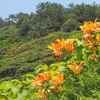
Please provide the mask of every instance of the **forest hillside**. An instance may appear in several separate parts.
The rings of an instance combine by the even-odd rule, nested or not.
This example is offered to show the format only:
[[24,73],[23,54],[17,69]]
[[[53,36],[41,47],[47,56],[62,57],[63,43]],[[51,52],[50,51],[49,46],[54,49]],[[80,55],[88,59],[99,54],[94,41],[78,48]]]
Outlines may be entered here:
[[13,14],[9,14],[9,17],[4,20],[0,17],[0,82],[2,82],[5,80],[9,80],[13,78],[18,78],[22,75],[26,74],[27,73],[34,72],[35,67],[42,64],[46,64],[49,65],[55,62],[55,55],[52,55],[52,50],[47,49],[47,47],[51,42],[55,42],[56,39],[60,39],[65,38],[65,39],[72,38],[76,38],[81,40],[83,34],[79,27],[81,25],[83,25],[84,21],[88,21],[92,20],[93,22],[98,16],[98,23],[100,20],[100,5],[94,3],[91,5],[85,4],[83,3],[80,5],[69,4],[67,8],[63,7],[61,4],[47,2],[43,3],[39,3],[36,8],[37,8],[36,14],[32,12],[29,16],[27,13],[20,12],[15,15]]

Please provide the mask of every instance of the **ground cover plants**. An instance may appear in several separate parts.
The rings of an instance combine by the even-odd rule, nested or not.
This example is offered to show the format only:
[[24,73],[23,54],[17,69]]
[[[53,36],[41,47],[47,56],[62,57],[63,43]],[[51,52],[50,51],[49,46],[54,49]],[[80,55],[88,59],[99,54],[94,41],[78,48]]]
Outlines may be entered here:
[[[51,45],[48,45],[47,48],[53,50],[53,56],[54,54],[56,55],[55,59],[57,62],[50,65],[45,64],[43,65],[38,65],[35,69],[35,74],[27,74],[23,76],[21,80],[14,79],[10,81],[5,81],[1,83],[0,88],[0,99],[3,100],[51,100],[99,100],[100,96],[100,66],[99,68],[100,64],[99,62],[100,58],[100,29],[100,25],[97,21],[97,17],[94,22],[85,22],[84,20],[84,24],[83,26],[79,26],[80,28],[83,32],[83,36],[81,41],[77,39],[64,39],[64,38],[54,40],[56,41],[55,43],[51,42]],[[67,56],[71,56],[70,58]]]
[[[50,65],[50,64],[55,62],[55,58],[54,60],[55,55],[52,55],[52,50],[48,49],[47,46],[50,45],[50,42],[55,42],[55,40],[59,38],[60,39],[66,37],[70,38],[70,36],[72,36],[72,38],[78,37],[76,38],[81,39],[82,35],[82,31],[73,31],[69,33],[70,32],[55,32],[51,33],[44,37],[33,39],[32,39],[28,41],[23,41],[28,39],[25,37],[20,37],[20,35],[17,36],[17,42],[15,38],[16,37],[11,38],[13,34],[15,35],[17,31],[18,32],[15,28],[14,30],[15,32],[10,35],[10,33],[8,37],[9,38],[0,41],[0,83],[6,80],[10,80],[16,78],[18,78],[27,73],[33,72],[36,66],[38,66],[40,64],[45,64]],[[9,39],[10,38],[9,44],[7,41],[9,40]],[[12,27],[12,25],[10,28],[11,31]],[[3,34],[6,35],[5,31]],[[1,29],[2,30],[6,28]],[[5,30],[8,31],[10,30]],[[2,33],[1,36],[2,38]],[[69,56],[70,58],[70,55]]]

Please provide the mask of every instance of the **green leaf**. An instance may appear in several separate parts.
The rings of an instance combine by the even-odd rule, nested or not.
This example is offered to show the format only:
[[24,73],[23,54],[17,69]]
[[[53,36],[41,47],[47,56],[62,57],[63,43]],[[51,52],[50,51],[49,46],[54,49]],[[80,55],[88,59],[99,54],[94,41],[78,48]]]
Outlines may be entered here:
[[23,86],[21,84],[17,84],[16,88],[19,89]]
[[7,95],[6,93],[1,93],[0,95],[4,96],[8,96]]
[[12,100],[12,98],[10,97],[8,97],[8,100]]
[[81,100],[81,99],[84,100],[89,100],[84,96],[82,95],[80,99]]
[[78,47],[76,51],[77,53],[77,57],[80,58],[82,57],[82,49],[84,48],[83,45],[82,45],[78,46]]
[[84,41],[81,41],[77,40],[77,42],[78,46],[83,45],[84,45]]
[[11,84],[9,83],[8,83],[7,84],[6,83],[4,87],[5,91],[7,91],[11,88]]
[[25,81],[23,81],[20,83],[27,84],[27,82]]
[[97,79],[100,80],[100,75],[98,75]]
[[83,59],[85,60],[87,56],[85,53],[82,58]]
[[67,41],[77,41],[79,39],[67,39]]
[[21,94],[18,94],[18,96],[17,100],[25,100],[25,96],[28,95],[27,90],[23,90]]
[[58,67],[59,71],[67,70],[65,68],[65,66],[63,66],[59,65]]
[[49,66],[51,67],[56,67],[60,64],[54,63]]
[[27,74],[28,77],[33,77],[34,79],[34,75],[31,74]]
[[18,88],[12,87],[11,89],[14,95],[20,90]]
[[45,65],[42,66],[42,69],[47,71],[48,67],[49,66],[45,64]]
[[26,80],[29,84],[30,80],[29,77],[28,79],[27,77]]
[[39,69],[38,68],[42,67],[42,65],[38,65],[35,69],[35,71]]
[[42,68],[38,68],[36,72],[36,74],[39,73],[39,70],[40,72]]
[[56,68],[56,66],[52,66],[52,68],[48,71],[54,71]]
[[[4,97],[0,96],[0,100],[6,100],[6,97]],[[9,100],[10,100],[10,99],[9,98]]]
[[24,100],[23,96],[20,94],[19,94],[17,99],[15,100]]
[[16,79],[10,81],[12,82],[16,82],[20,83],[20,81]]
[[36,67],[35,70],[36,74],[42,69],[42,67],[41,69],[42,65],[40,65]]

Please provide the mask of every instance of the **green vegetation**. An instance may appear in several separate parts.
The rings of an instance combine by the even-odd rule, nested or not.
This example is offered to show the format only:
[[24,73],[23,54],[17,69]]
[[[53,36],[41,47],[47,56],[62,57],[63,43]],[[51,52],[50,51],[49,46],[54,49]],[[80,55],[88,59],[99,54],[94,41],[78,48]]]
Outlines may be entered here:
[[60,31],[69,32],[75,30],[80,30],[79,26],[83,24],[84,21],[94,21],[98,16],[98,23],[100,20],[100,5],[95,3],[95,2],[91,5],[86,4],[82,3],[81,5],[74,5],[73,3],[69,4],[66,8],[61,5],[61,4],[47,2],[43,3],[39,3],[36,7],[36,13],[33,13],[33,11],[30,15],[26,13],[20,12],[14,15],[15,14],[9,14],[8,19],[7,17],[4,21],[1,17],[0,20],[0,28],[7,26],[16,26],[16,27],[19,31],[16,33],[24,37],[27,37],[27,40],[31,40],[33,38],[42,37],[47,35],[51,33],[57,31],[55,32],[62,30]]
[[[74,5],[73,3],[68,5],[68,8],[64,8],[61,4],[47,2],[43,3],[39,3],[37,6],[36,14],[32,13],[29,15],[26,13],[19,12],[19,13],[15,15],[10,13],[9,17],[4,20],[0,17],[0,85],[0,100],[23,100],[21,99],[29,100],[41,100],[37,98],[33,92],[37,92],[39,88],[35,88],[32,83],[29,82],[31,81],[38,72],[42,72],[45,70],[51,71],[54,74],[58,73],[59,71],[62,72],[64,71],[64,76],[65,74],[66,79],[62,88],[62,92],[58,95],[52,90],[49,100],[53,99],[58,100],[59,97],[62,100],[99,100],[100,96],[100,77],[99,72],[100,74],[99,62],[95,63],[93,60],[92,62],[90,57],[93,52],[91,53],[88,49],[87,51],[87,46],[82,42],[80,42],[84,33],[80,30],[79,26],[82,25],[84,21],[94,21],[98,16],[98,22],[100,22],[100,6],[94,3],[91,5],[87,5],[82,3],[81,5]],[[57,62],[56,60],[56,56],[52,54],[52,50],[48,49],[47,46],[49,46],[52,41],[54,43],[56,39],[60,39],[61,40],[62,38],[67,39],[78,39],[78,40],[74,42],[74,47],[76,55],[73,54],[73,55],[67,52],[63,55],[66,57],[62,61],[61,63],[57,58]],[[83,65],[81,73],[79,77],[68,68],[64,69],[67,63],[69,64],[73,64],[73,61],[77,61],[78,65],[81,60],[87,61],[83,63]],[[100,61],[100,55],[98,52],[99,59]]]
[[[73,31],[72,33],[71,31],[69,35],[69,32],[55,32],[51,33],[48,35],[44,37],[33,39],[29,40],[31,41],[25,42],[26,41],[22,42],[20,39],[20,37],[16,37],[11,39],[9,38],[10,36],[4,40],[2,40],[0,41],[1,43],[0,42],[1,46],[0,44],[1,49],[0,56],[1,57],[0,64],[1,68],[0,66],[0,77],[2,81],[5,79],[7,79],[18,78],[19,76],[24,74],[28,72],[33,72],[36,66],[38,66],[40,64],[46,64],[50,65],[50,64],[55,62],[54,55],[53,56],[51,50],[49,50],[48,51],[47,46],[50,45],[50,42],[55,42],[55,40],[59,38],[59,39],[67,37],[65,38],[67,38],[71,36],[76,34],[80,34],[79,37],[80,39],[82,35],[82,32],[80,31]],[[8,31],[7,29],[6,31]],[[5,32],[4,34],[6,34]]]
[[[99,100],[100,96],[100,86],[99,88],[100,82],[100,77],[99,72],[100,74],[100,67],[99,69],[100,64],[99,62],[100,58],[99,51],[100,53],[100,49],[97,49],[98,53],[98,56],[93,57],[92,61],[91,58],[91,56],[95,51],[91,49],[89,51],[87,47],[87,46],[83,41],[79,41],[78,39],[74,39],[76,35],[79,39],[82,38],[82,32],[80,31],[72,31],[74,32],[70,32],[69,38],[71,38],[67,40],[70,41],[75,40],[76,42],[77,50],[76,48],[73,55],[70,51],[67,55],[63,55],[65,56],[58,62],[54,63],[55,62],[54,58],[51,55],[51,51],[48,52],[48,51],[45,46],[46,45],[50,45],[49,41],[51,40],[54,41],[53,39],[57,39],[59,37],[60,39],[69,34],[68,32],[68,34],[57,32],[52,33],[45,37],[40,38],[33,40],[30,41],[25,44],[20,45],[15,51],[19,51],[27,47],[28,44],[30,44],[34,43],[36,45],[35,46],[29,45],[33,47],[32,48],[25,51],[16,55],[15,57],[3,58],[2,62],[7,61],[9,62],[11,58],[12,59],[16,58],[17,61],[19,58],[20,60],[19,62],[23,64],[19,69],[18,68],[18,66],[15,70],[14,74],[17,68],[18,69],[22,74],[22,71],[27,72],[26,68],[28,67],[29,68],[34,67],[34,71],[34,73],[28,74],[23,75],[18,81],[18,79],[14,79],[7,81],[2,82],[0,86],[0,99],[3,100],[23,100],[21,99],[30,100],[43,100],[44,98],[48,98],[44,100],[52,100],[50,99],[59,100],[61,99],[66,100]],[[35,51],[33,50],[38,47],[39,49],[36,49],[35,54],[33,53],[35,57],[39,57],[38,56],[39,52],[36,51],[39,50],[37,51],[41,50],[40,51],[41,55],[39,55],[40,58],[40,56],[44,58],[44,60],[40,59],[40,63],[37,63],[41,65],[39,65],[36,67],[35,68],[34,65],[37,61],[36,60],[38,59],[35,59],[35,62],[30,62],[29,64],[30,66],[25,67],[24,63],[28,65],[26,60],[29,54],[30,53],[32,57],[32,52],[28,52],[29,51]],[[41,83],[41,79],[38,80],[35,76],[40,73],[41,71],[43,75],[43,72],[49,73],[50,71],[51,79],[48,74],[48,76],[43,76],[49,79],[49,81],[45,79],[45,81],[41,84],[43,84],[43,88],[41,85],[41,87],[37,86]],[[71,65],[72,67],[74,60],[77,64],[77,66],[74,65],[74,67],[81,67],[81,70],[79,69],[71,70],[69,66]],[[33,93],[37,93],[39,90],[40,88],[42,93],[43,92],[44,95],[40,94],[37,96],[40,97],[41,98],[36,98],[38,97]],[[58,86],[58,87],[61,86],[61,88],[58,88],[56,87],[56,89],[50,88],[54,85],[53,83],[55,82]],[[59,72],[61,72],[64,74],[59,75],[59,79],[56,80],[58,71]],[[49,96],[49,92],[44,92],[49,88],[50,90],[50,94]],[[14,62],[14,60],[10,63],[14,64],[15,63],[16,64],[17,62]],[[55,92],[58,90],[60,89],[61,91],[57,93]],[[64,79],[60,77],[62,76],[60,75],[64,75]],[[52,60],[53,61],[54,60],[54,62],[52,62],[51,63],[50,56]],[[100,36],[98,32],[96,35]],[[41,44],[41,39],[44,42],[42,43]],[[40,49],[40,46],[42,45],[42,48]],[[21,58],[19,57],[23,57],[23,59],[20,59]],[[16,73],[18,76],[19,74],[20,73]],[[52,80],[54,79],[57,81],[53,81]],[[62,33],[64,35],[61,37]],[[79,70],[79,72],[77,71],[74,70]],[[61,42],[62,44],[60,45],[63,45],[63,43]],[[71,57],[69,57],[70,55],[71,53]],[[35,78],[35,82],[33,79]],[[86,43],[88,41],[87,39]],[[71,49],[71,48],[72,47],[68,48]],[[48,55],[49,52],[50,55]],[[19,56],[17,56],[17,55],[21,55]],[[14,71],[14,70],[15,69],[11,70]],[[43,81],[44,79],[44,78],[42,79]],[[59,83],[57,84],[56,82],[57,82]],[[5,59],[10,59],[8,60]],[[46,43],[45,41],[46,39]],[[38,42],[38,46],[37,45]],[[48,59],[49,57],[49,61]]]

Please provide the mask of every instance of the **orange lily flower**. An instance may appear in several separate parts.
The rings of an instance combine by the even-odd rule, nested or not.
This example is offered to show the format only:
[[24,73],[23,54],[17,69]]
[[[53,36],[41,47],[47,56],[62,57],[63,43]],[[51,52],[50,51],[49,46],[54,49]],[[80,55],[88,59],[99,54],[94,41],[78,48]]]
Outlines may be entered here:
[[42,99],[44,99],[44,95],[42,91],[39,89],[38,92],[40,93],[34,93],[36,96]]
[[99,25],[100,25],[97,21],[98,18],[96,18],[94,22],[90,22],[91,31],[95,32],[99,27]]
[[[62,37],[61,48],[65,49],[66,47],[66,41],[67,43],[66,39],[63,39]],[[60,41],[58,38],[56,41]]]
[[91,49],[95,51],[96,49],[96,47],[94,47],[91,45],[87,48],[90,49]]
[[98,28],[97,31],[100,32],[100,28]]
[[90,35],[90,24],[84,21],[84,26],[79,26],[80,28],[84,33],[85,36],[87,34]]
[[54,87],[51,87],[55,90],[58,84],[57,83],[53,83]]
[[[73,51],[71,52],[74,53],[73,42],[75,41],[65,41],[67,40],[62,38],[61,47],[61,48],[65,49],[69,52]],[[58,38],[56,41],[60,41]]]
[[50,80],[51,76],[50,77],[50,72],[46,73],[48,72],[44,72],[44,80],[46,80],[48,82]]
[[52,85],[54,85],[53,89],[55,90],[57,86],[58,91],[57,89],[56,93],[58,93],[62,91],[61,89],[60,91],[61,87],[61,86],[55,83]]
[[36,86],[43,87],[44,77],[43,73],[42,75],[41,73],[40,77],[38,76],[35,77],[35,80],[31,80],[30,82],[34,83],[34,88]]
[[94,60],[95,62],[99,61],[98,56],[95,54],[94,53],[91,57],[91,60],[95,59]]
[[62,75],[59,71],[58,78],[57,76],[53,76],[52,80],[53,80],[54,85],[58,85],[63,84],[64,78],[63,73]]
[[97,38],[97,44],[100,45],[100,35],[98,35]]
[[61,51],[60,52],[61,48],[61,41],[57,41],[57,43],[55,44],[51,42],[52,46],[53,47],[50,46],[46,47],[51,49],[55,51],[52,53],[55,53],[55,55],[61,57],[62,59],[63,55]]
[[63,39],[62,37],[62,45],[61,43],[62,48],[64,48],[65,50],[66,46],[66,41],[67,43],[66,39]]
[[73,51],[71,52],[74,53],[73,42],[75,41],[68,41],[66,42],[66,46],[65,46],[67,51],[69,52]]
[[79,26],[80,28],[84,33],[85,36],[87,34],[90,35],[90,32],[94,32],[99,31],[98,29],[100,25],[97,21],[98,18],[97,17],[93,23],[92,21],[90,22],[89,23],[84,21],[84,26]]
[[49,96],[50,96],[50,90],[48,88],[45,93]]
[[59,89],[61,89],[61,86],[59,86],[57,87],[58,91],[57,89],[56,93],[62,92],[63,91]]
[[[94,44],[97,40],[97,38],[93,39],[94,37],[94,35],[87,35],[87,34],[83,36],[82,39],[85,43],[87,41],[94,42]],[[85,37],[86,41],[84,39]]]
[[84,20],[85,31],[89,31],[89,33],[91,28],[89,23],[85,21]]
[[[84,25],[85,26],[81,26],[83,25],[79,26],[82,31],[85,32],[86,32],[86,26]],[[90,30],[88,33],[90,34]]]
[[62,92],[62,90],[57,90],[56,93]]
[[74,66],[70,65],[67,65],[70,69],[74,71],[77,75],[79,75],[81,70],[82,64],[84,61],[81,61],[78,67],[75,61],[74,62]]
[[98,35],[97,39],[100,41],[100,35]]

